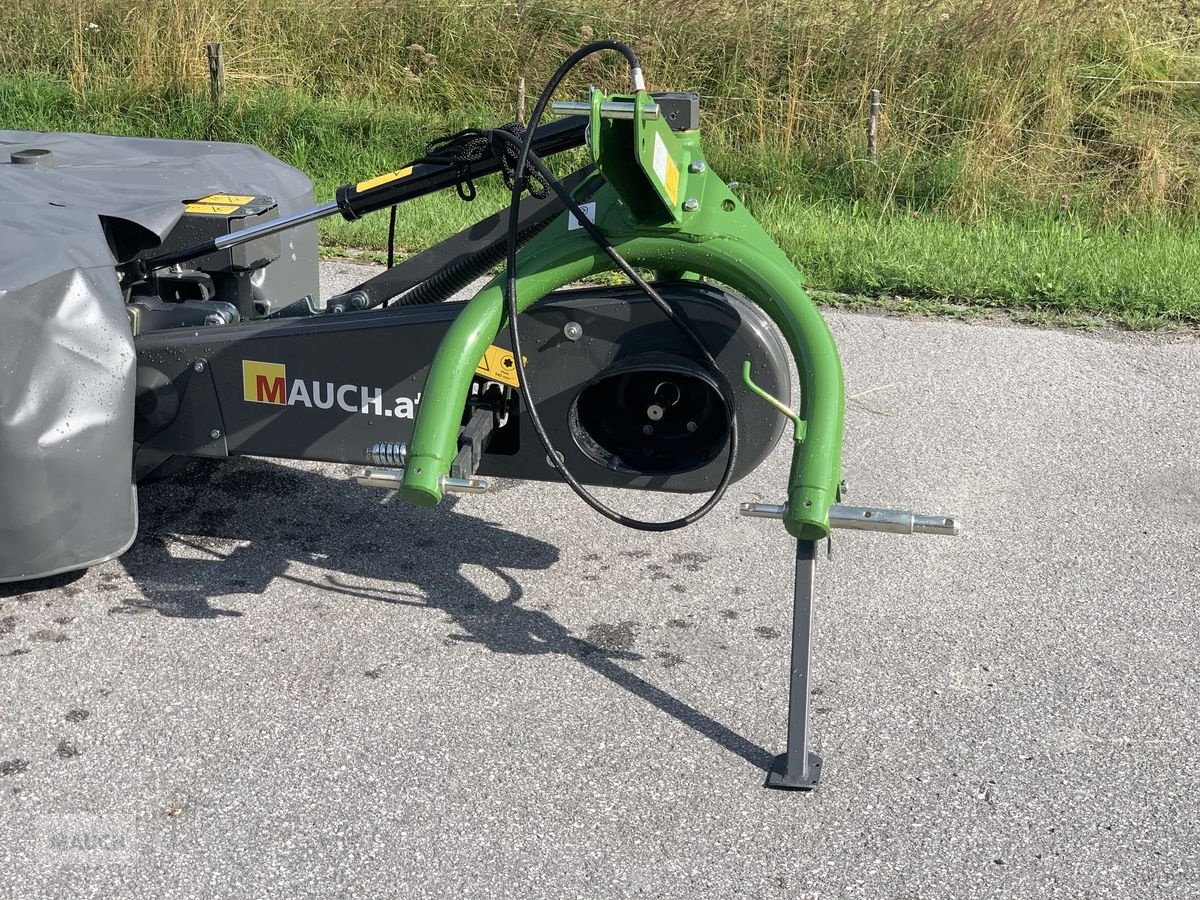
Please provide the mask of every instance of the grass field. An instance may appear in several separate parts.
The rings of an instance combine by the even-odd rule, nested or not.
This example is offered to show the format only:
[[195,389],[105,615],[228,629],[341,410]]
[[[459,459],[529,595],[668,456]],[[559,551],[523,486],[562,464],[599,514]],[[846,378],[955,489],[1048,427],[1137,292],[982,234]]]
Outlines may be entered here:
[[[1095,316],[1137,327],[1200,323],[1200,20],[1188,4],[1105,0],[990,0],[962,3],[837,0],[748,0],[744,3],[534,2],[509,3],[276,0],[50,0],[0,9],[0,26],[12,37],[0,49],[0,127],[113,132],[256,142],[312,174],[323,198],[338,184],[402,164],[433,137],[468,124],[495,124],[512,119],[514,79],[524,75],[533,91],[563,56],[588,37],[612,36],[632,42],[643,56],[652,87],[696,89],[703,95],[709,162],[740,187],[753,211],[818,288],[866,297],[903,297],[888,305],[919,310],[1009,308],[1036,319],[1089,321]],[[499,187],[487,186],[470,207],[449,194],[402,208],[398,242],[410,252],[469,223],[504,202]],[[328,223],[321,234],[333,245],[380,248],[387,225],[378,214],[358,223]],[[228,97],[220,110],[208,103],[203,44],[222,40],[228,57]],[[869,87],[883,91],[884,115],[878,160],[866,160],[864,118]],[[607,62],[590,67],[564,94],[578,93],[586,82],[620,85],[619,68]]]

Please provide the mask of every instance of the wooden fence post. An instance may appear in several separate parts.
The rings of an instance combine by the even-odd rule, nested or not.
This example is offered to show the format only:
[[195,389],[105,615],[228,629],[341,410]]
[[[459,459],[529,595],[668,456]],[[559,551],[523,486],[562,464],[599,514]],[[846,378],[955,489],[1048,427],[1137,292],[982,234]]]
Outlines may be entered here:
[[881,101],[881,92],[877,89],[870,89],[869,94],[869,115],[867,129],[867,158],[872,161],[876,160]]
[[[516,109],[515,122],[519,125],[524,125],[525,119],[526,91],[525,78],[522,76],[517,79],[516,88]],[[516,13],[516,28],[519,36],[521,33],[526,5],[526,0],[517,0]]]
[[206,47],[210,81],[210,93],[212,105],[217,108],[223,106],[225,91],[225,70],[222,44],[218,42],[209,42]]

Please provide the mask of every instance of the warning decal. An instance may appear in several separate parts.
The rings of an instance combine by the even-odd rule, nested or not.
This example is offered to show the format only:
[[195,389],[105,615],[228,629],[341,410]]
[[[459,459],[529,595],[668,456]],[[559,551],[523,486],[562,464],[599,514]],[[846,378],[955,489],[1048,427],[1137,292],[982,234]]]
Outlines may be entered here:
[[654,138],[653,160],[652,164],[654,172],[672,204],[677,204],[679,176],[679,171],[677,165],[670,155],[660,134],[655,133]]
[[[484,356],[476,368],[476,373],[486,378],[506,384],[513,387],[519,387],[519,382],[514,358],[511,351],[491,344],[485,352]],[[527,358],[523,357],[523,362],[527,362]]]
[[371,189],[406,177],[412,173],[413,168],[409,166],[402,169],[384,174],[361,182],[356,185],[356,190],[360,193],[367,191]]
[[209,215],[229,215],[255,199],[253,196],[224,194],[214,194],[185,204],[185,212],[192,214]]

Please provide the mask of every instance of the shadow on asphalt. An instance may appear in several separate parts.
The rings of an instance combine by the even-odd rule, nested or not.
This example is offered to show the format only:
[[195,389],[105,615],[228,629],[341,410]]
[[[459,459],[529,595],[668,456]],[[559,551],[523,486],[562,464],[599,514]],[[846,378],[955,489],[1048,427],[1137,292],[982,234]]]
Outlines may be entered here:
[[43,591],[60,589],[67,586],[80,579],[86,574],[86,569],[47,577],[14,582],[0,583],[0,600]]
[[[773,758],[767,751],[617,663],[643,660],[627,640],[586,639],[576,636],[544,611],[518,606],[525,592],[510,570],[548,570],[560,560],[558,547],[453,509],[457,499],[452,497],[433,510],[416,510],[386,494],[314,473],[303,473],[262,460],[244,458],[220,463],[200,460],[172,478],[140,487],[141,528],[137,542],[120,560],[144,596],[122,601],[113,614],[156,612],[164,616],[229,620],[242,614],[220,604],[225,595],[263,594],[277,578],[350,598],[436,609],[448,614],[462,631],[449,639],[480,644],[497,653],[566,655],[765,772]],[[464,566],[481,566],[505,584],[506,596],[493,600],[463,573]],[[292,561],[325,570],[316,576],[288,573]],[[386,587],[353,584],[360,579],[387,583]]]

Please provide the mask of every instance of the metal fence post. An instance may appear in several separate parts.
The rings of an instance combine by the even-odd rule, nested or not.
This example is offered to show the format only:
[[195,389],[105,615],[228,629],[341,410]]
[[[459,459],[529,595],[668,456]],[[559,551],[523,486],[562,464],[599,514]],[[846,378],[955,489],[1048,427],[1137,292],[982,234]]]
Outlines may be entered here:
[[869,160],[875,161],[877,154],[878,135],[881,103],[881,92],[877,89],[870,89],[869,94],[869,114],[867,130],[867,155]]

